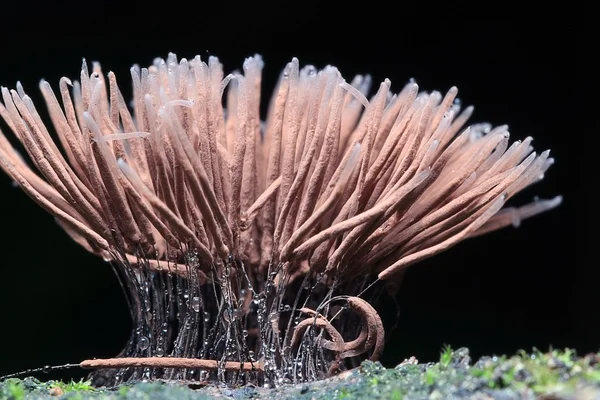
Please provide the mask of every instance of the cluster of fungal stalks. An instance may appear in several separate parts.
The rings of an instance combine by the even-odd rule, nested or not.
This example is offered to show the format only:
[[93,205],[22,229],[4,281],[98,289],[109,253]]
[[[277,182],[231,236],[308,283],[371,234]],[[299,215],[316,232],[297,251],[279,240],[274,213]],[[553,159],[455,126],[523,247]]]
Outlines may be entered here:
[[[387,79],[369,100],[370,77],[358,76],[348,84],[331,65],[318,72],[312,65],[301,69],[295,58],[282,71],[264,123],[260,115],[262,59],[258,56],[245,59],[242,72],[225,76],[218,58],[179,60],[171,53],[166,60],[158,59],[148,68],[132,67],[133,113],[124,99],[112,72],[105,77],[96,62],[91,73],[84,60],[79,82],[61,78],[57,95],[46,80],[39,83],[54,128],[48,128],[19,83],[15,91],[2,88],[1,116],[26,151],[37,173],[0,132],[0,165],[29,196],[52,215],[73,240],[112,264],[125,289],[135,327],[125,350],[114,359],[83,361],[81,367],[101,369],[91,374],[98,386],[143,379],[218,381],[234,384],[250,382],[269,385],[319,379],[357,365],[363,358],[377,359],[382,351],[385,331],[377,313],[366,297],[373,302],[384,287],[394,290],[407,266],[438,253],[467,238],[511,224],[560,204],[560,198],[538,201],[520,208],[502,208],[507,200],[541,178],[552,162],[548,152],[533,153],[530,138],[510,144],[507,127],[481,124],[463,128],[474,108],[462,109],[453,87],[446,94],[421,92],[413,81],[393,95]],[[49,131],[55,130],[61,151]]]

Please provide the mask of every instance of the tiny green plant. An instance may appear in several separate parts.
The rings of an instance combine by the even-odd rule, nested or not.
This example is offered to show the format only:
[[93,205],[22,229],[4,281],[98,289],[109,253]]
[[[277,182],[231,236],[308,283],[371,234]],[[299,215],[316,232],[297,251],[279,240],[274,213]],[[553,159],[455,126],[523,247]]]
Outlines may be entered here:
[[453,356],[453,351],[450,345],[444,345],[444,346],[441,353],[440,354],[440,365],[445,368],[449,366]]
[[428,368],[425,372],[424,377],[424,381],[426,385],[431,386],[435,384],[439,377],[439,374],[438,369],[435,365],[434,367]]
[[77,382],[72,380],[69,382],[64,382],[60,381],[50,384],[50,388],[61,388],[62,392],[66,393],[74,391],[80,392],[81,391],[93,391],[95,390],[92,384],[91,380],[86,380],[82,379]]

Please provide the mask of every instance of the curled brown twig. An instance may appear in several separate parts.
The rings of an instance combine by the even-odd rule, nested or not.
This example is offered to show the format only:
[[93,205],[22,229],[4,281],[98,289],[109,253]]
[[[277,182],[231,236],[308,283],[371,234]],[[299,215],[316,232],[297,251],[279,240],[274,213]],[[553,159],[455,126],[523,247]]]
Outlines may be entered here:
[[345,342],[341,335],[325,317],[313,310],[305,307],[299,310],[303,313],[310,315],[310,317],[300,322],[295,329],[291,344],[294,348],[298,343],[306,328],[312,324],[327,331],[332,340],[323,339],[322,344],[323,348],[337,352],[338,354],[336,359],[340,360],[361,355],[373,349],[370,359],[372,361],[378,360],[383,350],[385,333],[382,321],[374,308],[366,301],[358,297],[349,297],[347,300],[348,306],[362,318],[363,322],[360,333],[357,338],[349,342]]
[[341,335],[326,318],[312,310],[303,307],[300,311],[313,314],[314,315],[301,321],[295,328],[291,343],[292,348],[298,345],[302,336],[307,328],[312,325],[325,330],[331,338],[331,340],[323,340],[322,346],[327,349],[339,353],[343,352],[344,346],[344,341]]
[[372,361],[378,360],[382,353],[383,349],[385,332],[382,321],[374,308],[366,301],[358,297],[351,297],[347,299],[349,307],[359,314],[363,318],[364,324],[358,337],[354,340],[345,344],[344,350],[339,357],[346,358],[359,355],[373,349],[373,353],[369,359]]

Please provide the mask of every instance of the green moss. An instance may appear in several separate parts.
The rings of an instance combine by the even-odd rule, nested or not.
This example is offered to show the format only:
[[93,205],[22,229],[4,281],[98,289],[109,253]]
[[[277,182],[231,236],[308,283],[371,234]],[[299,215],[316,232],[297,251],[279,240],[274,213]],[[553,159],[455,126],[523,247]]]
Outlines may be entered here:
[[393,400],[402,400],[404,396],[403,396],[402,392],[398,389],[394,389],[392,393],[391,394],[390,399]]
[[65,393],[76,391],[79,392],[83,391],[84,392],[88,392],[96,390],[91,385],[91,381],[84,381],[83,379],[78,382],[72,381],[68,383],[65,383],[61,381],[57,381],[53,383],[50,383],[50,388],[59,388]]
[[123,385],[125,386],[121,386],[118,391],[120,395],[124,397],[128,392],[130,388],[131,387],[127,386]]
[[25,390],[22,383],[19,379],[8,379],[3,385],[0,391],[0,399],[20,400],[24,398],[25,394]]
[[519,351],[517,355],[510,358],[503,357],[481,360],[469,371],[472,376],[482,378],[490,388],[503,388],[507,387],[524,388],[530,388],[534,393],[547,395],[557,393],[565,393],[572,392],[583,383],[600,383],[600,371],[598,367],[598,355],[589,355],[583,358],[577,358],[575,353],[572,349],[560,350],[552,350],[546,353],[536,349],[529,355],[524,351]]

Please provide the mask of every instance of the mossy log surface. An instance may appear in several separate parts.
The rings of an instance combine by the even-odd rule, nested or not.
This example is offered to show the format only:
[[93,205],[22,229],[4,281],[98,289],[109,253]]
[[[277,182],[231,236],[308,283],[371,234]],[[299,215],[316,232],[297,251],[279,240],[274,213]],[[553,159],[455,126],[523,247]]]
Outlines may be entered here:
[[234,399],[238,400],[253,399],[301,400],[322,399],[390,399],[394,400],[425,399],[571,399],[583,400],[600,399],[600,353],[577,357],[572,350],[555,350],[544,353],[537,351],[530,353],[521,352],[511,357],[484,357],[472,364],[467,348],[453,350],[445,348],[438,363],[419,364],[415,359],[406,360],[395,368],[387,369],[376,363],[366,361],[357,369],[344,372],[330,379],[306,384],[289,384],[274,388],[253,387],[229,388],[214,386],[193,387],[179,383],[143,382],[111,389],[91,387],[88,382],[76,382],[66,383],[54,381],[42,382],[35,378],[9,379],[0,383],[0,399]]

